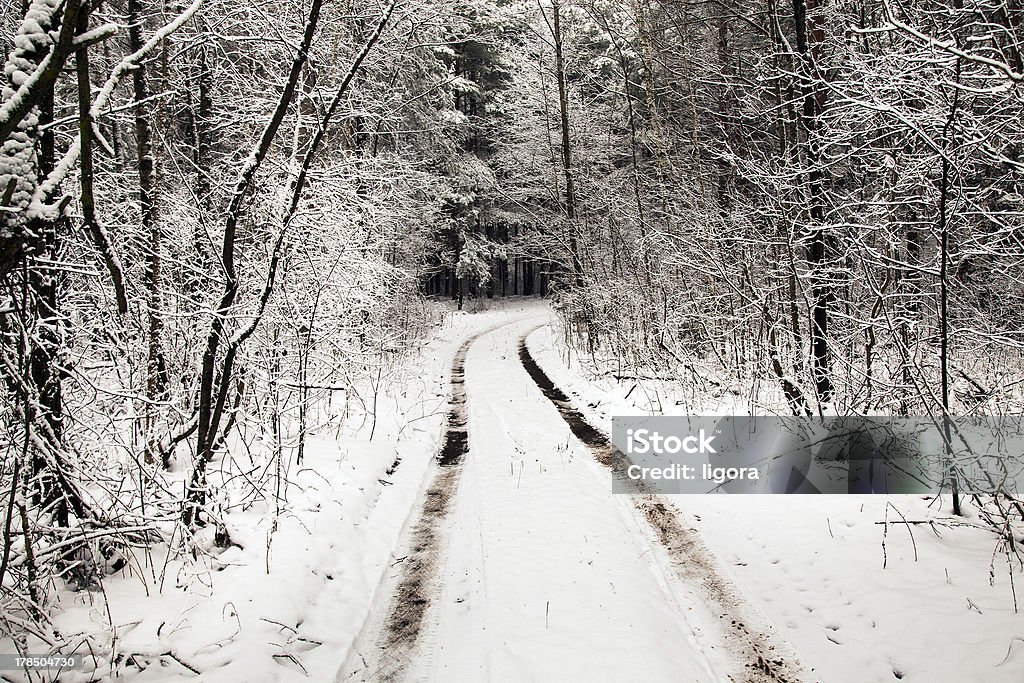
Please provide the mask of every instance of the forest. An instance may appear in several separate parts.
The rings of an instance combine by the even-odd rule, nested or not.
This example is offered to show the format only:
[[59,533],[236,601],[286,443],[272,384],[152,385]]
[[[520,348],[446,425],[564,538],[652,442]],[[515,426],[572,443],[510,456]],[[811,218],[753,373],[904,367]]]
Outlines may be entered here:
[[[4,66],[0,96],[0,517],[4,518],[0,579],[0,651],[89,653],[89,680],[160,680],[209,674],[206,665],[153,623],[152,646],[133,645],[117,608],[202,587],[236,554],[271,576],[274,538],[292,533],[321,486],[338,506],[368,506],[418,457],[421,480],[446,424],[450,359],[505,306],[550,312],[551,343],[580,375],[614,380],[624,401],[656,387],[656,403],[710,411],[709,396],[748,414],[1006,418],[1024,413],[1024,4],[1019,0],[106,0],[0,0]],[[1024,499],[1009,480],[960,494],[954,475],[939,499],[948,530],[970,525],[981,537],[984,580],[1011,585],[1000,604],[1016,617],[1024,559]],[[253,625],[232,613],[227,635],[272,627],[292,648],[271,655],[291,675],[319,680],[316,657],[303,659],[302,619]],[[988,631],[1007,658],[1002,675],[1022,674],[1024,631]],[[916,511],[893,529],[894,507],[884,509],[886,539],[939,532]],[[342,487],[322,465],[328,445],[346,451],[352,479]],[[791,680],[766,672],[707,680]],[[401,495],[407,512],[421,489],[411,480]],[[49,680],[26,668],[2,680]],[[88,603],[92,627],[68,615]]]

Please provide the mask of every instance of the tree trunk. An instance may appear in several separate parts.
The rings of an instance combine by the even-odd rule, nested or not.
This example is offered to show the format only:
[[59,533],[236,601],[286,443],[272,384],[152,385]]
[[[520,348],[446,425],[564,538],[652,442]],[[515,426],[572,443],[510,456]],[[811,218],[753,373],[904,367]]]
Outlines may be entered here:
[[[59,262],[59,240],[58,231],[65,221],[61,219],[55,222],[34,221],[30,228],[39,240],[31,251],[42,256],[41,262],[34,263],[27,269],[29,289],[32,293],[31,306],[39,329],[29,355],[29,368],[33,387],[37,395],[38,406],[29,408],[29,422],[42,418],[46,428],[42,433],[42,440],[51,451],[55,463],[62,463],[63,441],[62,365],[60,359],[62,317],[60,311],[61,271],[45,264]],[[69,507],[58,483],[56,473],[51,472],[46,458],[34,448],[32,474],[38,488],[35,503],[52,509],[55,523],[66,528],[69,524]],[[55,157],[55,140],[52,128],[46,128],[40,135],[38,157],[39,177],[44,178],[52,171]],[[44,125],[53,121],[53,84],[39,107],[39,123]]]
[[575,222],[577,211],[577,204],[572,156],[568,104],[568,98],[563,51],[563,42],[561,26],[560,0],[552,0],[552,35],[554,43],[556,78],[558,87],[561,137],[561,153],[565,186],[565,213],[569,223],[569,232],[568,239],[575,285],[580,288],[583,284],[583,268],[580,256]]
[[[153,450],[152,443],[154,428],[153,404],[165,399],[168,381],[166,362],[162,346],[164,324],[162,319],[161,272],[162,229],[157,220],[156,209],[153,137],[150,121],[151,115],[145,103],[150,95],[144,63],[140,63],[133,72],[134,118],[139,181],[140,227],[149,240],[146,256],[146,289],[148,297],[148,348],[146,393],[147,399],[145,432],[146,444],[146,462],[153,462]],[[143,23],[140,0],[128,0],[129,44],[132,52],[138,52],[143,46]],[[170,462],[163,462],[166,468]]]
[[826,263],[826,238],[824,232],[824,172],[822,166],[820,143],[817,137],[819,121],[824,105],[824,92],[814,84],[814,70],[823,36],[822,18],[818,15],[808,20],[808,13],[817,8],[817,0],[793,0],[799,66],[798,71],[803,106],[798,118],[805,137],[806,162],[809,169],[806,191],[811,235],[809,258],[813,272],[811,342],[812,368],[818,400],[822,403],[829,403],[833,397],[828,340],[829,309],[833,294],[822,273]]
[[[127,313],[128,306],[121,263],[105,230],[96,216],[94,190],[93,127],[94,123],[90,111],[92,106],[88,46],[84,45],[76,53],[76,66],[78,93],[80,152],[80,197],[84,226],[92,238],[93,244],[99,253],[110,276],[114,289],[118,312],[123,315]],[[79,18],[79,33],[85,33],[88,29],[89,15],[84,11]]]
[[[948,301],[949,224],[947,212],[950,184],[951,167],[947,150],[955,146],[955,122],[958,112],[959,97],[960,89],[954,85],[954,92],[949,115],[943,127],[941,146],[942,151],[938,219],[940,271],[939,276],[939,326],[941,395],[945,453],[949,462],[949,481],[952,493],[954,514],[960,515],[961,511],[957,473],[952,458],[952,439],[949,410],[949,370],[948,366],[949,344]],[[956,59],[956,79],[959,83],[960,71],[960,60]]]
[[206,44],[199,48],[199,71],[197,79],[198,91],[198,110],[194,115],[196,180],[196,191],[200,215],[198,227],[194,240],[196,249],[204,269],[210,266],[210,249],[208,232],[213,212],[212,186],[209,179],[212,172],[213,123],[213,96],[211,54]]

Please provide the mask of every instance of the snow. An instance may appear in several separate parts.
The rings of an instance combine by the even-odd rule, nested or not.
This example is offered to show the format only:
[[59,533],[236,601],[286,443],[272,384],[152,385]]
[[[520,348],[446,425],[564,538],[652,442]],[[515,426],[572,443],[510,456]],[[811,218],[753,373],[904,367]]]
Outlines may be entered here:
[[[101,592],[60,591],[57,626],[65,637],[83,642],[78,651],[97,651],[104,662],[97,673],[129,681],[194,680],[198,670],[204,681],[290,681],[331,679],[363,626],[413,508],[441,436],[450,362],[463,338],[513,313],[514,309],[468,313],[441,312],[445,319],[434,337],[412,359],[407,381],[386,389],[380,398],[374,438],[369,440],[370,422],[356,433],[323,433],[308,440],[305,462],[286,473],[288,499],[279,516],[267,501],[251,502],[242,510],[235,494],[250,491],[247,484],[225,485],[224,502],[233,504],[225,516],[234,546],[220,552],[212,546],[212,529],[205,529],[196,540],[195,561],[176,535],[173,543],[185,556],[160,546],[149,552],[138,551],[126,569],[106,579]],[[211,479],[217,482],[217,470],[233,458],[248,461],[244,449],[236,447],[229,458],[211,465]],[[70,673],[61,680],[93,680],[83,673]],[[14,644],[0,642],[0,651],[15,652]],[[391,476],[387,472],[398,458],[401,463]],[[34,651],[45,651],[45,645],[37,643]]]
[[116,24],[108,23],[77,35],[73,41],[73,46],[87,46],[106,39],[113,36],[118,32],[119,28]]
[[[532,355],[598,427],[609,429],[611,415],[645,414],[652,405],[696,412],[741,411],[745,399],[730,392],[698,399],[665,382],[625,383],[595,375],[557,343],[558,329],[552,310],[539,301],[513,300],[473,314],[440,310],[445,322],[410,362],[405,379],[384,390],[372,440],[369,427],[311,436],[303,465],[292,464],[283,471],[286,500],[277,512],[272,499],[254,500],[246,482],[221,482],[220,500],[233,545],[220,551],[206,528],[191,542],[136,551],[127,568],[105,580],[102,591],[61,592],[56,627],[102,658],[94,677],[132,681],[238,681],[374,680],[388,653],[403,658],[402,674],[414,680],[661,680],[710,682],[729,680],[737,661],[717,636],[715,614],[673,573],[670,560],[627,496],[611,494],[611,476],[578,441],[522,367],[515,347],[521,335],[546,323],[527,338]],[[698,530],[741,603],[792,646],[816,680],[838,683],[976,681],[1018,683],[1024,679],[1024,620],[1014,610],[1005,561],[994,555],[995,538],[974,519],[957,520],[919,496],[707,496],[672,497],[687,526]],[[378,640],[428,483],[440,469],[434,460],[443,433],[451,361],[463,340],[483,330],[465,360],[470,443],[443,528],[438,579],[419,637],[408,649],[381,653]],[[247,454],[238,443],[227,458],[211,465],[211,479]],[[80,671],[61,680],[93,680]],[[937,524],[904,525],[903,519]]]
[[[755,607],[782,632],[816,676],[830,683],[863,683],[890,681],[1020,683],[1024,678],[1024,618],[1016,610],[1005,556],[996,552],[996,537],[975,519],[959,520],[948,514],[949,503],[918,496],[669,496],[714,552],[722,569]],[[744,397],[731,395],[694,397],[664,382],[618,382],[605,376],[597,377],[575,355],[570,358],[550,327],[539,330],[528,339],[531,352],[549,375],[599,427],[610,433],[612,415],[647,415],[661,408],[667,414],[745,414]],[[900,515],[911,521],[933,520],[937,526],[903,524]],[[1013,579],[1019,587],[1024,576],[1017,564]],[[944,526],[967,521],[968,526]]]
[[[0,105],[0,122],[7,122],[27,95],[32,86],[39,78],[49,62],[50,55],[43,56],[37,65],[29,56],[34,52],[47,47],[53,42],[44,27],[49,27],[52,22],[54,13],[59,3],[55,0],[34,0],[27,8],[24,19],[13,39],[13,48],[6,61],[4,67],[4,74],[9,81],[2,89]],[[34,114],[29,119],[23,120],[22,129],[27,129],[35,125]],[[8,172],[0,157],[0,174]]]
[[[137,64],[158,45],[182,26],[198,11],[202,4],[202,0],[195,0],[173,19],[155,32],[139,50],[126,56],[114,67],[106,81],[97,93],[89,112],[91,119],[95,121],[103,115],[109,100],[125,75],[135,69]],[[61,183],[74,167],[81,153],[81,138],[76,137],[75,141],[71,143],[61,160],[43,182],[36,187],[31,195],[31,201],[27,204],[29,217],[55,218],[58,214],[59,204],[50,205],[46,203],[57,191]],[[5,173],[4,168],[0,164],[0,174]]]

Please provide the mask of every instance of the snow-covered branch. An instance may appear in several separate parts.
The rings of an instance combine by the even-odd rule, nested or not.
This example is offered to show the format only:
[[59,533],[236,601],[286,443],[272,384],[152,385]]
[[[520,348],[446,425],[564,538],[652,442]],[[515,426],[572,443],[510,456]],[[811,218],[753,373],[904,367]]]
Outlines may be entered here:
[[[89,115],[94,121],[100,117],[108,102],[123,78],[134,69],[137,64],[149,54],[164,40],[182,27],[201,8],[203,0],[193,0],[190,6],[174,19],[156,31],[146,43],[137,51],[124,57],[114,68],[97,94],[89,111]],[[48,204],[55,195],[60,184],[74,168],[81,154],[81,141],[78,137],[70,146],[54,169],[36,189],[33,198],[33,210],[48,218],[55,218],[57,214],[57,206]]]

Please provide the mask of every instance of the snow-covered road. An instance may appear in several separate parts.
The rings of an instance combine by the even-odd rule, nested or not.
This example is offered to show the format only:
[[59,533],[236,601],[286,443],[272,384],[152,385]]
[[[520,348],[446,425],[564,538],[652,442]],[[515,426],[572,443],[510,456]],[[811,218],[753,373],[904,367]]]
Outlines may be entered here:
[[538,322],[532,318],[483,336],[472,346],[466,364],[470,443],[453,509],[441,591],[427,625],[421,655],[413,663],[414,676],[437,680],[711,680],[715,678],[696,644],[628,501],[611,495],[608,473],[590,457],[520,364],[516,346],[520,334]]
[[630,497],[611,495],[610,474],[578,439],[525,369],[517,353],[520,338],[548,320],[547,308],[482,334],[469,347],[465,362],[465,387],[468,400],[468,449],[455,471],[441,467],[425,497],[423,516],[409,535],[394,594],[369,661],[350,677],[357,680],[518,681],[542,680],[673,681],[709,682],[729,679],[745,666],[718,635],[722,629],[706,605],[693,605],[694,590],[681,585],[668,550]]

